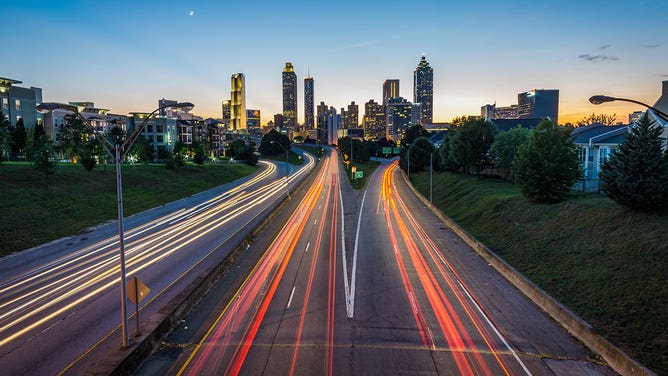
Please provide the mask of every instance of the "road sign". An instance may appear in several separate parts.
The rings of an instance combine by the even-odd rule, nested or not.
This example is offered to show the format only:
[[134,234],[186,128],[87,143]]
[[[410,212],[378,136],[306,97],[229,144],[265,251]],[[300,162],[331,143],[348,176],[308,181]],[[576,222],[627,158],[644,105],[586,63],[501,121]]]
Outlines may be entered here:
[[139,337],[140,336],[139,313],[138,305],[151,291],[143,282],[136,277],[128,281],[126,289],[128,298],[135,304],[136,310],[135,314],[136,316],[136,336]]
[[362,179],[363,177],[363,171],[357,171],[355,177],[357,179]]
[[142,281],[136,277],[128,281],[126,290],[129,300],[136,304],[140,303],[151,291]]
[[356,171],[356,166],[352,166],[351,169],[354,174]]

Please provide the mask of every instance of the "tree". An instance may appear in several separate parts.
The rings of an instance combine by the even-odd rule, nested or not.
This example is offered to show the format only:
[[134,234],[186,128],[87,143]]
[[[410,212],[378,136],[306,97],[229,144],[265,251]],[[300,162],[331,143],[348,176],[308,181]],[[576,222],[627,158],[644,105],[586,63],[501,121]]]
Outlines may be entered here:
[[27,139],[27,135],[23,120],[21,117],[16,123],[13,129],[12,136],[12,151],[14,155],[19,155],[24,153]]
[[444,137],[441,145],[438,150],[439,158],[439,164],[444,170],[451,171],[458,171],[462,166],[453,160],[450,154],[450,146],[452,135],[456,132],[456,128],[450,128],[448,132]]
[[56,156],[54,152],[50,141],[44,135],[42,140],[39,141],[40,146],[34,155],[33,166],[34,169],[44,174],[48,180],[48,176],[54,174],[57,166],[56,161]]
[[491,165],[491,158],[490,149],[495,137],[496,127],[490,122],[481,118],[468,117],[464,121],[456,130],[450,139],[449,148],[449,156],[455,163],[462,166],[465,173],[469,174],[474,170],[477,176],[487,167]]
[[199,165],[202,165],[207,159],[208,161],[208,153],[209,151],[208,144],[204,142],[199,142],[195,145],[193,145],[195,150],[193,158],[193,162]]
[[[176,161],[177,165],[181,166],[185,164],[182,162],[184,159],[183,154],[179,153],[170,153],[166,146],[164,145],[158,145],[157,149],[156,156],[159,161],[163,162],[169,159],[172,154],[175,156]],[[151,145],[152,146],[153,145],[149,143],[149,145]]]
[[609,159],[603,163],[599,177],[602,191],[613,200],[622,205],[641,211],[659,211],[668,208],[668,154],[661,151],[661,138],[662,128],[648,118],[646,113],[635,126],[630,128],[629,133]]
[[512,166],[512,170],[523,194],[530,199],[540,202],[557,202],[564,199],[581,174],[576,146],[570,136],[570,128],[560,128],[548,120],[543,120],[536,128],[531,131],[528,143],[520,146]]
[[152,145],[147,138],[140,135],[137,137],[135,142],[132,146],[130,151],[130,155],[138,161],[145,164],[152,162],[155,157],[155,150]]
[[351,140],[351,139],[348,135],[337,140],[338,144],[337,144],[342,153],[351,156],[351,142],[352,144],[352,155],[353,161],[365,163],[370,160],[370,152],[368,146],[363,142],[359,140],[355,139]]
[[6,119],[2,111],[0,109],[0,164],[1,164],[9,151],[9,147],[11,138],[11,134],[10,132],[11,128],[11,124],[8,119]]
[[100,153],[100,145],[98,141],[93,139],[89,139],[89,140],[82,144],[80,150],[80,156],[78,160],[78,163],[82,164],[86,170],[90,173],[94,169],[97,164],[97,158]]
[[289,149],[291,144],[289,138],[273,129],[271,131],[264,135],[260,143],[258,150],[263,156],[271,156],[286,152],[285,149]]
[[592,114],[584,117],[584,118],[577,122],[575,126],[578,127],[589,125],[594,123],[598,123],[606,125],[614,125],[616,121],[616,114],[610,115],[602,114],[598,114],[592,113]]
[[408,167],[407,158],[408,148],[412,142],[416,139],[420,137],[429,137],[429,132],[421,125],[415,125],[408,128],[404,136],[401,141],[401,147],[399,156],[400,158],[399,163],[399,167],[403,169],[404,171],[408,171]]
[[494,159],[494,166],[502,170],[504,175],[512,177],[512,172],[511,167],[520,146],[528,143],[529,139],[530,131],[529,129],[518,126],[507,131],[498,133],[495,137],[494,142],[491,147],[492,155]]
[[73,160],[74,161],[78,160],[81,155],[83,146],[88,138],[88,132],[84,122],[76,116],[70,115],[65,117],[65,124],[61,132],[61,149],[65,157]]
[[[435,149],[427,137],[417,137],[411,144],[408,150],[408,155],[410,158],[410,167],[411,171],[421,170],[430,166],[430,156],[435,159],[439,156],[435,153]],[[434,167],[433,159],[432,161],[432,167]]]

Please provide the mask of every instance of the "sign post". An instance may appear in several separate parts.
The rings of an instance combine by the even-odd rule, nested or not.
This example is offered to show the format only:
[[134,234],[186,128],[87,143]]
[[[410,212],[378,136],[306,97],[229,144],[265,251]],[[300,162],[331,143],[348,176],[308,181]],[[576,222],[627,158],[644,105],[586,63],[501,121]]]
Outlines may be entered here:
[[151,290],[140,280],[136,276],[128,282],[127,287],[127,294],[129,299],[135,304],[136,308],[136,337],[140,336],[139,313],[138,307],[140,302],[149,294]]

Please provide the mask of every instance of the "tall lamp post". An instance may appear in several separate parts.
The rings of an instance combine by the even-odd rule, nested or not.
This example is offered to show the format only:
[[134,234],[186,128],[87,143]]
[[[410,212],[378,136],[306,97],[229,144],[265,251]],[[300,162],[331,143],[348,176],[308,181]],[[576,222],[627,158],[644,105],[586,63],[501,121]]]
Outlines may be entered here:
[[120,251],[120,268],[121,274],[120,279],[122,324],[121,322],[122,334],[122,348],[129,348],[127,323],[126,294],[126,281],[125,258],[123,217],[122,192],[121,162],[141,133],[149,119],[158,111],[167,108],[176,108],[195,107],[191,102],[183,102],[160,107],[150,113],[124,142],[121,145],[119,140],[114,144],[105,137],[103,133],[99,133],[95,128],[78,110],[76,106],[58,103],[43,103],[37,106],[37,110],[41,112],[48,112],[59,109],[73,112],[75,116],[81,120],[87,129],[99,139],[101,144],[107,152],[115,161],[117,196],[118,218],[119,247]]
[[288,157],[289,149],[284,146],[279,142],[275,140],[270,141],[271,144],[276,144],[278,145],[285,150],[286,154],[286,192],[288,199],[290,199],[289,188],[289,168]]
[[597,105],[608,102],[619,101],[623,101],[632,103],[640,105],[650,109],[662,118],[668,122],[668,115],[665,113],[649,105],[635,100],[623,98],[619,98],[602,95],[596,95],[589,98],[589,102],[595,105]]

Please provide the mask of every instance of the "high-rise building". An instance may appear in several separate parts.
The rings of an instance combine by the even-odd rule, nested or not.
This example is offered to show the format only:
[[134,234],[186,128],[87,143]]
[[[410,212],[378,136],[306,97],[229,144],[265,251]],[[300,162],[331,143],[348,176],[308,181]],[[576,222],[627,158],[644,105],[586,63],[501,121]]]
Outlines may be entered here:
[[284,126],[292,130],[297,130],[298,123],[297,121],[298,117],[297,106],[297,77],[291,62],[286,62],[285,68],[283,69],[282,76],[283,98],[283,108]]
[[386,138],[385,119],[385,113],[383,105],[378,103],[372,99],[365,103],[365,112],[363,118],[363,125],[365,138],[369,139]]
[[338,140],[339,116],[338,116],[334,107],[331,107],[326,117],[327,121],[327,143],[330,145],[337,144]]
[[387,122],[386,137],[395,141],[400,141],[404,136],[406,131],[410,125],[412,113],[412,103],[401,97],[389,99],[386,111],[388,113]]
[[246,112],[246,127],[248,128],[259,129],[260,127],[261,121],[260,110],[252,109],[247,109]]
[[314,129],[315,125],[314,120],[314,81],[313,77],[305,77],[304,80],[304,128],[308,130],[310,129]]
[[223,100],[222,103],[222,120],[224,125],[229,125],[231,117],[231,101],[229,100]]
[[279,129],[284,127],[284,119],[283,114],[275,114],[274,117],[274,127]]
[[343,121],[344,121],[344,128],[348,129],[353,128],[359,128],[359,107],[353,100],[347,107],[346,116]]
[[433,68],[430,67],[423,54],[422,57],[414,73],[414,93],[413,102],[422,104],[421,105],[420,123],[423,125],[430,124],[433,122]]
[[628,120],[629,124],[631,124],[635,123],[640,120],[640,119],[644,113],[644,111],[634,111],[633,113],[629,114]]
[[487,104],[481,107],[481,117],[487,120],[506,119],[517,119],[519,115],[518,114],[519,105],[513,105],[506,107],[497,107],[496,104]]
[[232,75],[231,80],[231,92],[230,115],[230,120],[231,130],[237,130],[246,129],[246,108],[245,85],[245,77],[243,73],[237,73]]
[[518,94],[518,118],[523,119],[539,119],[547,118],[551,120],[555,123],[558,123],[559,89],[549,90],[539,90],[535,89]]
[[388,125],[389,121],[388,103],[390,99],[400,97],[399,90],[399,79],[387,79],[383,84],[383,88],[382,92],[383,104],[385,111],[386,121]]
[[[410,124],[411,126],[418,125],[422,124],[423,119],[422,116],[422,104],[420,103],[412,103],[411,112],[411,117]],[[429,124],[428,122],[424,125]]]

